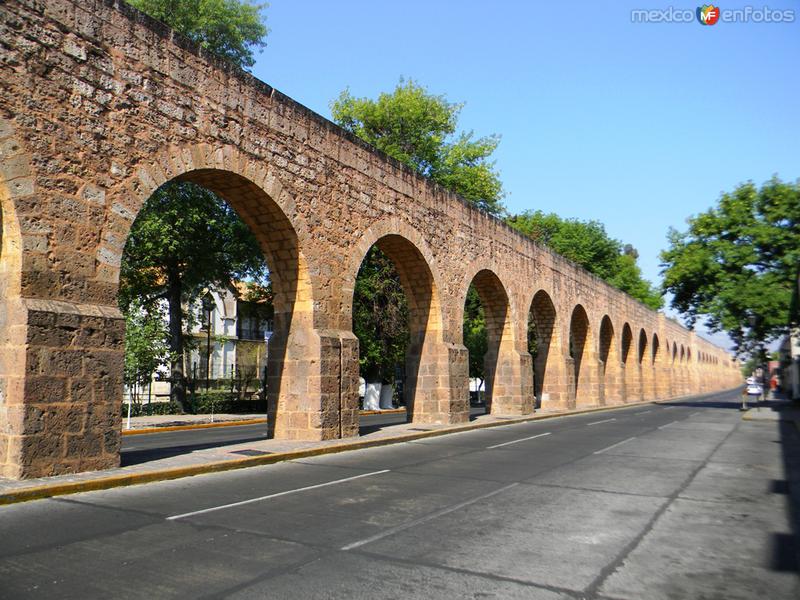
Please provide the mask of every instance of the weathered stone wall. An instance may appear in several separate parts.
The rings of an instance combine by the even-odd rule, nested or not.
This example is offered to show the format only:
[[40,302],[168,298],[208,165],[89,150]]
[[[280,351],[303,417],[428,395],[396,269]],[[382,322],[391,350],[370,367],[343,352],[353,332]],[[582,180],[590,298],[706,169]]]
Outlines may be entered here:
[[[396,263],[411,306],[412,339],[407,362],[412,419],[422,422],[462,422],[468,418],[467,354],[461,340],[464,303],[469,284],[476,283],[490,317],[492,411],[521,415],[534,409],[534,384],[543,409],[631,401],[734,386],[740,380],[736,367],[724,352],[408,170],[272,88],[205,55],[161,25],[117,1],[9,0],[0,4],[0,191],[3,221],[0,296],[0,475],[23,477],[113,466],[118,460],[123,325],[116,304],[120,259],[129,229],[144,201],[163,183],[176,178],[198,182],[225,197],[257,235],[272,271],[276,296],[276,327],[269,364],[271,434],[285,438],[324,439],[357,434],[358,344],[351,331],[352,292],[358,268],[371,245],[378,244]],[[550,338],[546,358],[537,358],[537,384],[526,340],[528,317],[537,292],[536,306]],[[577,309],[586,332],[580,357],[569,357],[571,326]],[[620,344],[626,324],[632,334],[627,353]],[[601,321],[606,317],[604,349],[600,348]]]

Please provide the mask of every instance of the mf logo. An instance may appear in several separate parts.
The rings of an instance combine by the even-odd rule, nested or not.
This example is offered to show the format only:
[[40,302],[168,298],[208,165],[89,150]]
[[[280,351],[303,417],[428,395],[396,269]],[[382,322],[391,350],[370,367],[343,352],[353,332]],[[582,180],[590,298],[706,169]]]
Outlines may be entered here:
[[720,8],[713,5],[704,5],[697,8],[696,11],[697,19],[700,24],[709,26],[716,24],[720,16]]

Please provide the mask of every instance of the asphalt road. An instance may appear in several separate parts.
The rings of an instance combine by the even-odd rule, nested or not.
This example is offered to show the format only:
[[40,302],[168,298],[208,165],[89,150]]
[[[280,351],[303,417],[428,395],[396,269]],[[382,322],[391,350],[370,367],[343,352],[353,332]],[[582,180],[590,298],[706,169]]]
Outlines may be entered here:
[[[172,431],[127,436],[123,436],[121,454],[122,466],[137,464],[203,449],[263,440],[267,437],[266,424],[259,424]],[[406,422],[406,416],[404,413],[380,414],[360,416],[360,431],[362,435],[384,427]],[[485,414],[485,407],[473,407],[471,411],[473,415]]]
[[800,464],[800,435],[789,424],[741,422],[734,395],[693,402],[642,407],[505,426],[242,470],[0,507],[0,598],[296,598],[433,599],[476,598],[775,599],[800,598],[797,567]]

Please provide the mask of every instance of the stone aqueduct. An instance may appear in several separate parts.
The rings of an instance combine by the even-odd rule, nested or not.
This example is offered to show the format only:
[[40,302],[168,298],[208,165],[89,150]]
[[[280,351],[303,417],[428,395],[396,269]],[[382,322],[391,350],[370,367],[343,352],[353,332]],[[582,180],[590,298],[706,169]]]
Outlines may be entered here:
[[[124,323],[116,306],[120,259],[128,231],[144,201],[162,184],[173,179],[196,181],[223,196],[256,233],[274,276],[276,319],[269,368],[271,434],[289,439],[326,439],[358,435],[358,343],[350,328],[354,280],[367,250],[375,244],[394,260],[409,300],[412,336],[407,359],[409,413],[417,423],[454,423],[468,420],[468,355],[461,338],[465,294],[473,282],[488,313],[491,412],[518,416],[533,412],[535,394],[546,408],[615,404],[733,387],[741,380],[736,365],[725,352],[486,215],[340,130],[333,124],[252,77],[225,66],[118,0],[6,0],[0,4],[0,194],[2,205],[2,254],[0,258],[0,476],[22,478],[106,468],[119,465]],[[525,338],[530,317],[543,343],[533,366]]]

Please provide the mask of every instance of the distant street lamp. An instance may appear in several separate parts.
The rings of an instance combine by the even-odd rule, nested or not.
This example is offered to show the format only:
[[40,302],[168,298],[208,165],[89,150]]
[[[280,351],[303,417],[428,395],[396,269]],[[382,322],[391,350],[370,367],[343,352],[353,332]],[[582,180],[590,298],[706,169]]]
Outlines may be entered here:
[[207,292],[203,297],[201,301],[202,309],[206,316],[207,344],[207,362],[206,385],[205,387],[207,394],[209,390],[211,365],[211,318],[216,306],[211,292]]

